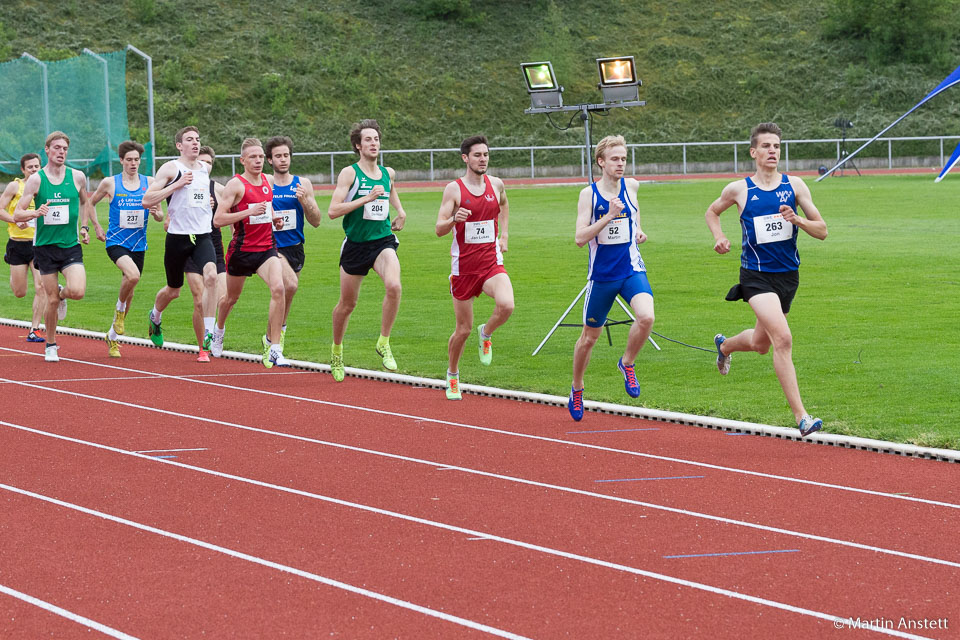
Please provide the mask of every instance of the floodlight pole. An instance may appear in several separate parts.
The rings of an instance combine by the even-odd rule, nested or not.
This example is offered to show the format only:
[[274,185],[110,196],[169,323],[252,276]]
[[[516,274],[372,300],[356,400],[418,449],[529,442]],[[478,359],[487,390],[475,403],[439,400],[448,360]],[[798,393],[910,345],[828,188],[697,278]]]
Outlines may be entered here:
[[108,163],[109,175],[112,175],[111,119],[110,106],[109,67],[107,60],[94,52],[88,48],[83,48],[82,53],[89,55],[98,60],[103,64],[104,70],[105,96],[106,126],[106,139],[108,155]]
[[41,61],[34,56],[24,51],[20,56],[41,65],[42,82],[43,109],[45,136],[51,132],[49,114],[48,82],[47,69],[47,64]]
[[151,159],[151,175],[155,175],[156,151],[154,117],[153,92],[153,81],[152,58],[135,47],[131,44],[128,44],[126,49],[145,59],[147,65],[148,99],[148,118],[150,134],[150,140],[152,148]]

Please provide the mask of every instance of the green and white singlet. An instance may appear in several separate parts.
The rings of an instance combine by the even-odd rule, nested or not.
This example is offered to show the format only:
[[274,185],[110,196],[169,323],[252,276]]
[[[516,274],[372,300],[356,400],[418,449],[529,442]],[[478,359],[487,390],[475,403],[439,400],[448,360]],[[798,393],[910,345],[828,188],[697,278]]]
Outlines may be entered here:
[[57,246],[65,249],[78,245],[79,193],[74,180],[72,168],[65,167],[63,181],[59,184],[53,184],[48,178],[44,168],[39,173],[41,184],[33,201],[38,208],[46,203],[48,207],[47,214],[36,219],[36,231],[34,242],[35,246]]
[[367,176],[360,168],[356,162],[353,166],[356,176],[353,184],[348,192],[347,201],[352,201],[367,196],[376,185],[381,185],[385,192],[378,198],[350,212],[343,217],[343,227],[347,237],[350,241],[355,243],[368,242],[386,237],[392,234],[389,208],[390,186],[390,178],[386,167],[380,166],[381,178],[375,179]]

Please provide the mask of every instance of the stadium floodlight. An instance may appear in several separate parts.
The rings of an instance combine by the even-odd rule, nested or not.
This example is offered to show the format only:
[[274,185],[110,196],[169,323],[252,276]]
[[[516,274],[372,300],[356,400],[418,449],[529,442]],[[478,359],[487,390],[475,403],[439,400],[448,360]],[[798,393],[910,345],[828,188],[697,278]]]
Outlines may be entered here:
[[638,88],[642,83],[637,77],[634,56],[621,56],[620,57],[604,58],[596,59],[600,81],[598,87],[602,93],[605,103],[615,103],[638,100]]
[[521,69],[531,101],[531,108],[557,108],[562,107],[562,97],[563,87],[558,84],[551,62],[543,62],[521,63]]

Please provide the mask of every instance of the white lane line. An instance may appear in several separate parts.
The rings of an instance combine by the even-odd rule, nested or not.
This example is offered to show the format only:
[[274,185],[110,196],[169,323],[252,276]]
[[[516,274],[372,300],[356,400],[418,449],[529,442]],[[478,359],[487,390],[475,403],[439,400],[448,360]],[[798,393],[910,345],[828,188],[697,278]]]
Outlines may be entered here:
[[[85,382],[112,381],[121,381],[151,379],[161,379],[170,377],[162,374],[149,374],[145,375],[136,375],[116,377],[65,378],[43,379],[24,381],[31,383]],[[216,378],[229,377],[259,376],[263,373],[221,373],[219,374],[188,374],[182,377],[185,379],[211,377]],[[285,375],[297,375],[314,372],[297,370],[298,371],[279,372],[271,373],[270,376]]]
[[307,579],[356,594],[377,600],[476,630],[512,640],[527,640],[525,637],[470,620],[425,607],[417,604],[312,573],[197,539],[154,527],[16,487],[0,483],[0,489],[5,490],[116,523],[186,543]]
[[182,448],[180,449],[172,449],[150,450],[145,450],[135,451],[135,453],[139,453],[143,454],[150,453],[162,453],[175,452],[198,451],[205,451],[209,449],[205,448]]
[[[418,464],[465,472],[474,475],[599,499],[653,509],[686,516],[796,537],[811,541],[817,541],[931,563],[960,568],[960,563],[931,557],[803,532],[760,524],[657,504],[536,481],[422,459],[274,431],[219,420],[211,419],[102,398],[92,398],[106,403],[141,409],[161,414],[314,444]],[[43,436],[130,455],[141,455],[126,450],[12,423],[0,419],[1,425]],[[218,475],[222,472],[151,457],[143,456],[151,459]],[[80,395],[72,392],[53,389],[54,392],[70,395]]]
[[[117,450],[118,452],[218,476],[384,516],[500,543],[539,553],[657,580],[780,610],[829,621],[836,624],[838,620],[848,620],[852,616],[839,616],[675,577],[509,538],[339,499],[223,473],[198,468],[183,464]],[[170,532],[8,485],[0,483],[0,488],[126,525],[172,538],[305,577],[360,593],[360,588],[239,552]],[[907,638],[921,637],[880,628],[871,630]],[[421,612],[439,617],[447,615],[430,609],[418,608]],[[461,618],[453,620],[465,626],[482,625]],[[419,606],[391,598],[392,603],[411,608]],[[362,594],[386,600],[388,596],[367,592]],[[496,630],[500,636],[508,632]],[[484,631],[493,632],[487,627]],[[519,637],[511,635],[502,637]]]
[[[139,370],[100,363],[61,357],[61,360],[94,366],[152,375],[170,379],[293,400],[413,420],[417,422],[424,422],[474,430],[566,446],[670,462],[733,473],[800,484],[807,488],[818,487],[839,490],[960,510],[960,504],[951,503],[878,491],[754,471],[671,457],[615,448],[569,440],[516,432],[402,413],[275,392],[201,380],[195,380],[181,376]],[[37,356],[43,355],[0,346],[0,351],[10,351]],[[17,381],[0,379],[2,381],[31,386],[31,384]]]
[[0,592],[23,601],[52,613],[68,619],[74,622],[114,638],[122,640],[137,640],[137,638],[60,607],[4,585],[0,585]]

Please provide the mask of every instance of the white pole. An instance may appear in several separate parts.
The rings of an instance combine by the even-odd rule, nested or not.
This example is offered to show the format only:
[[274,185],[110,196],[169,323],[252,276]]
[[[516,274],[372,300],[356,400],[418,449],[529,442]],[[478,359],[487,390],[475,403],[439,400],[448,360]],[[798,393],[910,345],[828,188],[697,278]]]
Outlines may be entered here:
[[51,132],[50,124],[49,111],[48,79],[47,72],[47,64],[41,61],[34,56],[24,51],[21,57],[26,58],[40,65],[42,70],[42,89],[43,109],[45,136]]
[[130,44],[125,48],[140,56],[145,60],[147,65],[148,99],[148,116],[151,145],[153,149],[151,156],[151,174],[155,174],[155,167],[157,151],[156,147],[155,138],[154,110],[153,97],[153,81],[152,58]]
[[108,163],[109,175],[112,175],[112,157],[111,134],[110,94],[109,85],[109,68],[107,60],[94,52],[88,48],[84,48],[82,52],[93,57],[103,63],[104,71],[106,123],[106,144],[108,148]]

